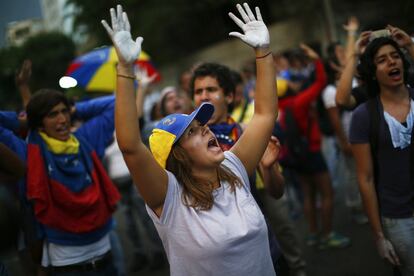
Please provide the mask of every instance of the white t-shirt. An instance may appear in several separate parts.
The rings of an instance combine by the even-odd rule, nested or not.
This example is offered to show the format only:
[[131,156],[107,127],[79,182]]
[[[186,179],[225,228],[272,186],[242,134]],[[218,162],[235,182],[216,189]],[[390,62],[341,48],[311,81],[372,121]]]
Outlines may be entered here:
[[50,265],[55,266],[64,266],[68,265],[81,263],[98,257],[103,255],[111,249],[109,233],[103,237],[99,240],[93,243],[87,245],[77,246],[60,245],[54,243],[50,243],[45,240],[43,243],[42,262],[42,266],[46,267]]
[[327,109],[331,108],[336,107],[336,103],[335,99],[336,95],[336,87],[333,85],[331,84],[326,86],[322,93],[322,98],[325,108]]
[[108,173],[111,179],[113,179],[125,177],[129,176],[129,171],[125,162],[122,154],[117,143],[117,141],[115,135],[114,136],[114,140],[112,144],[108,147],[106,148],[105,152],[105,156],[108,160]]
[[[324,105],[326,109],[332,108],[338,106],[336,105],[336,101],[335,99],[337,90],[336,86],[335,86],[331,84],[326,86],[322,93],[322,98]],[[352,113],[353,112],[344,110],[341,115],[341,122],[346,136],[349,140],[349,134],[350,122],[352,117]],[[352,88],[354,88],[358,85],[356,80],[354,79],[353,78],[352,84]]]
[[193,208],[185,206],[182,201],[182,187],[172,173],[168,172],[168,189],[163,208],[162,214],[160,218],[147,206],[147,210],[155,225],[162,241],[170,264],[170,271],[172,276],[198,275],[218,275],[235,276],[246,275],[250,276],[257,275],[263,276],[270,275],[275,275],[270,253],[267,227],[262,213],[250,192],[249,182],[246,170],[239,159],[232,153],[228,151],[225,155],[224,165],[237,175],[242,182],[242,187],[236,189],[235,193],[231,193],[229,184],[225,182],[221,183],[220,187],[214,191],[214,203],[212,209],[205,211],[198,211]]

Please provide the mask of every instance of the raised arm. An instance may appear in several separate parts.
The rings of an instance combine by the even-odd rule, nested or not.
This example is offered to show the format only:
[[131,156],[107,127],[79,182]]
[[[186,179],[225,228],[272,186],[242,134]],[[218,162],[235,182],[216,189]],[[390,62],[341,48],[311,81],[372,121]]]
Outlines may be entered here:
[[119,62],[117,69],[117,82],[115,112],[115,119],[116,135],[119,146],[133,179],[140,193],[147,204],[157,215],[161,214],[167,190],[167,182],[168,180],[166,171],[156,162],[151,153],[143,143],[140,134],[137,118],[138,111],[135,103],[134,82],[135,77],[133,69],[133,65],[141,50],[141,46],[143,38],[139,37],[134,41],[131,36],[129,20],[125,12],[122,11],[122,7],[118,5],[116,10],[110,9],[112,28],[103,19],[102,23],[107,31],[115,47]]
[[352,87],[352,82],[356,72],[356,68],[360,54],[362,54],[366,46],[369,42],[369,38],[371,33],[370,31],[365,31],[367,32],[362,32],[354,47],[347,47],[348,50],[346,55],[347,59],[345,66],[337,85],[337,91],[335,99],[338,106],[349,108],[354,108],[356,104],[355,98],[351,95]]
[[306,45],[302,43],[300,46],[302,50],[303,50],[305,54],[310,60],[314,61],[315,67],[315,79],[313,83],[307,88],[296,95],[294,103],[294,108],[300,112],[307,112],[307,108],[318,98],[322,90],[326,84],[326,74],[321,60],[319,56],[313,49]]
[[145,70],[138,70],[136,74],[136,78],[138,79],[138,85],[136,91],[136,95],[137,117],[138,119],[144,116],[143,112],[143,108],[144,102],[146,96],[149,91],[149,85],[154,82],[157,76],[157,73],[153,74],[152,76],[148,76],[148,72]]
[[357,34],[359,27],[359,23],[358,19],[354,16],[351,16],[348,20],[347,24],[342,27],[347,31],[347,39],[345,49],[345,58],[347,59],[351,58],[351,56],[355,54],[355,47]]
[[20,94],[22,101],[23,109],[26,109],[26,107],[31,97],[31,91],[29,85],[29,81],[31,76],[32,70],[32,64],[31,60],[27,59],[23,62],[22,66],[16,74],[15,78],[15,82]]
[[259,168],[260,173],[263,179],[264,185],[267,192],[273,197],[277,199],[283,196],[285,183],[284,178],[280,170],[280,167],[278,161],[277,162],[280,149],[280,143],[278,139],[273,135],[270,140],[263,156],[260,161]]
[[239,38],[255,50],[256,58],[257,75],[255,99],[254,106],[254,115],[237,143],[232,147],[231,151],[237,155],[245,167],[249,175],[254,172],[265,150],[272,132],[278,113],[275,71],[272,54],[269,48],[269,35],[268,30],[262,19],[259,8],[256,7],[256,18],[245,2],[244,8],[238,4],[237,8],[243,20],[241,20],[231,13],[229,15],[238,26],[243,30],[244,34],[236,32],[231,32],[230,35]]
[[412,58],[414,59],[414,43],[410,36],[407,33],[400,29],[396,27],[389,25],[388,24],[387,29],[390,30],[391,36],[399,45],[400,47],[405,48]]
[[93,147],[100,158],[104,157],[105,148],[111,144],[113,139],[114,125],[114,110],[115,98],[112,96],[101,97],[87,101],[76,103],[72,110],[74,112],[75,118],[83,120],[83,124],[77,129],[76,133],[81,135],[88,140],[91,146]]

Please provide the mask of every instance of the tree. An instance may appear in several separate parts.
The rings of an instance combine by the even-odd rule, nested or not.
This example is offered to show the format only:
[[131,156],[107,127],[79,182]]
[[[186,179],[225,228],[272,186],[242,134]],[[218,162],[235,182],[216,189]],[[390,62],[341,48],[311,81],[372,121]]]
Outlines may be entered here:
[[39,34],[28,39],[23,45],[23,58],[32,60],[32,76],[31,89],[34,91],[38,89],[47,87],[48,88],[60,89],[58,82],[60,78],[64,75],[69,64],[75,56],[75,46],[72,40],[67,36],[58,32],[48,32]]
[[[200,0],[196,1],[180,0],[143,0],[139,1],[133,0],[124,0],[121,5],[127,11],[131,26],[133,35],[140,35],[144,37],[143,49],[152,55],[157,64],[166,63],[171,63],[191,52],[227,38],[229,32],[234,30],[234,24],[226,14],[230,11],[237,13],[235,6],[240,1],[234,0]],[[109,9],[117,5],[119,1],[109,0],[101,1],[99,6],[92,0],[68,0],[68,4],[73,4],[78,8],[74,23],[76,28],[85,29],[89,35],[94,37],[90,40],[95,42],[90,48],[112,44],[100,23],[100,19],[110,20],[109,15]],[[269,20],[269,0],[249,1],[255,5],[260,6],[264,18]]]
[[9,47],[0,49],[0,107],[5,110],[14,109],[20,106],[20,97],[16,89],[14,79],[15,73],[20,64],[21,59],[22,55],[22,49],[18,47]]
[[60,89],[58,82],[60,78],[64,75],[69,64],[75,56],[75,46],[72,40],[64,34],[56,32],[51,32],[47,33],[41,33],[30,38],[20,47],[14,47],[4,48],[0,50],[0,109],[21,109],[21,100],[14,81],[15,73],[20,67],[24,59],[30,59],[32,62],[32,74],[30,83],[30,87],[33,92],[41,88],[49,88]]

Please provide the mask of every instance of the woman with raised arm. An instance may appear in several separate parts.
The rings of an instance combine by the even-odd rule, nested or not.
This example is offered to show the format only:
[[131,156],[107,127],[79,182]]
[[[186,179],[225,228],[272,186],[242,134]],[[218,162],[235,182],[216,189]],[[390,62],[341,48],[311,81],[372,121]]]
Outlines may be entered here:
[[112,28],[104,21],[102,22],[111,37],[119,58],[115,117],[118,142],[133,179],[146,203],[148,211],[163,242],[169,260],[171,275],[275,275],[270,255],[266,225],[262,214],[250,192],[248,177],[256,168],[267,146],[277,115],[277,99],[275,75],[272,56],[269,47],[269,34],[257,7],[255,16],[247,4],[237,6],[241,19],[230,13],[228,14],[244,33],[233,32],[229,34],[239,38],[255,50],[257,71],[257,83],[255,105],[255,113],[249,125],[239,140],[230,151],[224,153],[218,145],[216,138],[206,125],[215,110],[212,104],[204,103],[190,115],[173,114],[166,117],[158,123],[150,138],[151,153],[142,142],[136,120],[137,111],[134,102],[133,63],[141,49],[142,38],[132,40],[127,16],[119,5],[116,10],[111,9]]

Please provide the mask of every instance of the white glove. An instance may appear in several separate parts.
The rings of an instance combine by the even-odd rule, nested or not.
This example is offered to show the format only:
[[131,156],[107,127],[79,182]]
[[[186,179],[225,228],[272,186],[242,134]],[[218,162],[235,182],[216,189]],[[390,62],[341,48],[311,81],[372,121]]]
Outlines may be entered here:
[[243,20],[243,21],[230,12],[229,15],[232,20],[243,30],[244,34],[237,32],[230,32],[229,35],[240,38],[243,41],[254,48],[267,48],[270,43],[269,33],[267,28],[263,21],[260,11],[258,7],[255,8],[257,20],[255,17],[247,3],[243,3],[244,10],[240,4],[237,4],[236,6]]
[[143,37],[139,37],[133,42],[130,31],[130,24],[126,13],[122,11],[121,5],[117,5],[117,12],[112,7],[110,10],[112,29],[104,19],[101,22],[107,31],[113,43],[116,50],[118,56],[119,62],[125,65],[133,64],[139,55],[141,51],[141,45],[143,41]]
[[391,242],[381,235],[380,238],[377,239],[376,243],[379,254],[383,259],[387,259],[391,264],[396,265],[400,265],[400,262],[398,257]]

